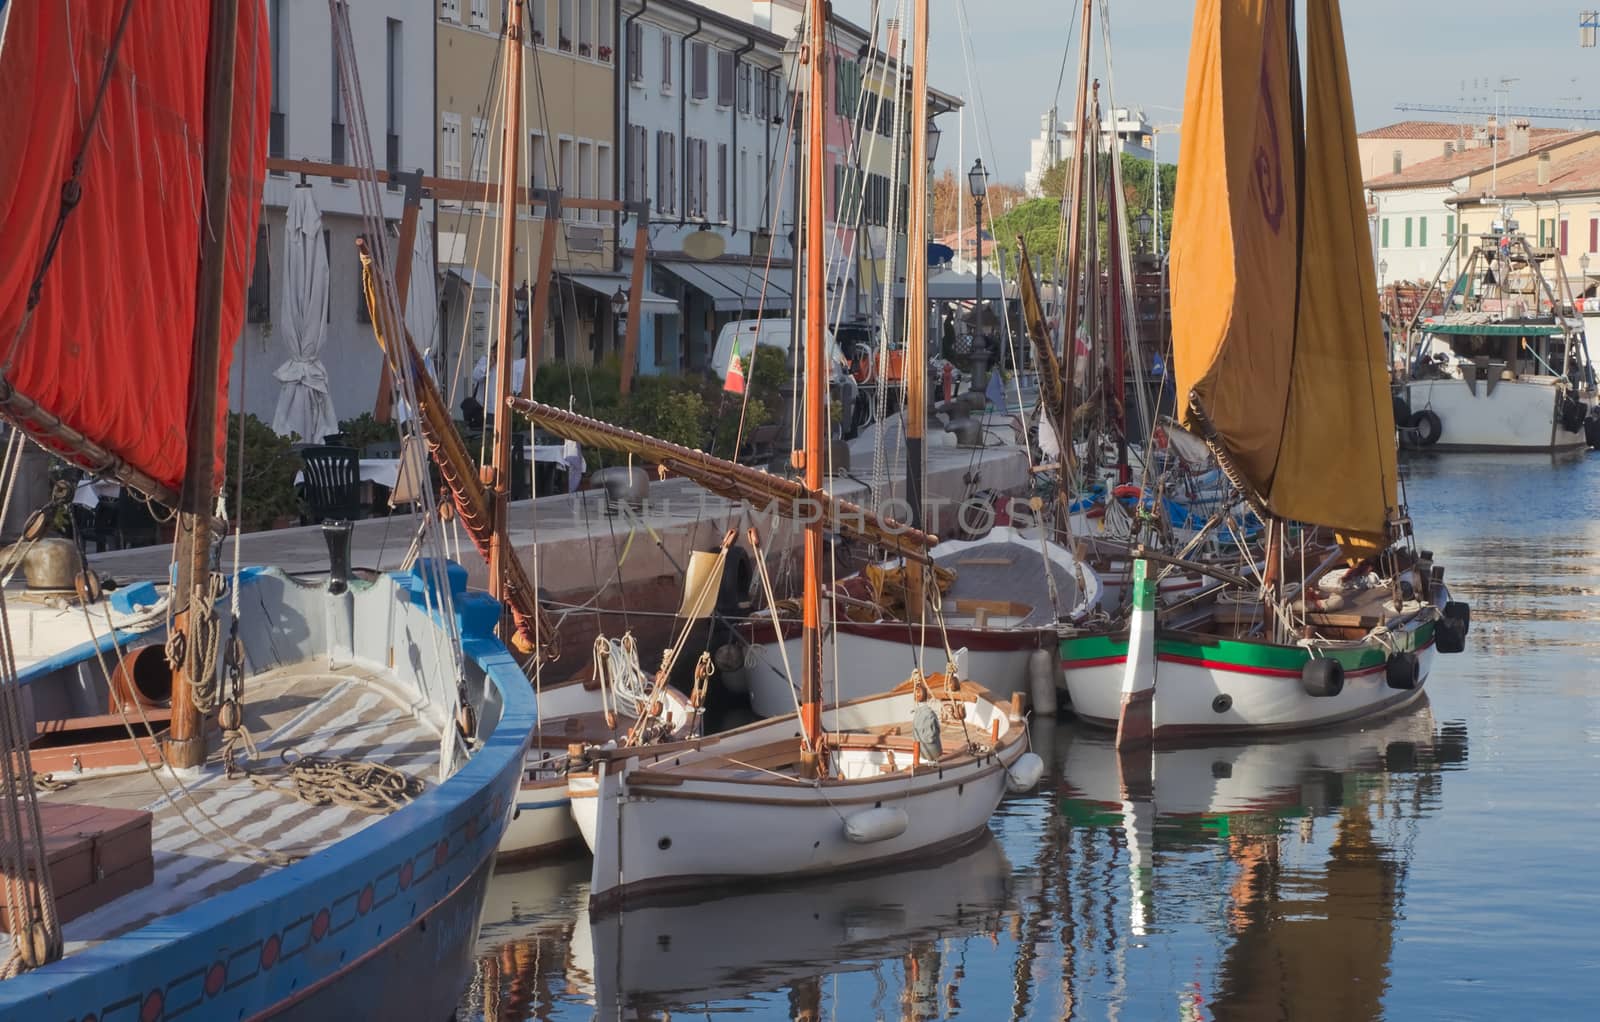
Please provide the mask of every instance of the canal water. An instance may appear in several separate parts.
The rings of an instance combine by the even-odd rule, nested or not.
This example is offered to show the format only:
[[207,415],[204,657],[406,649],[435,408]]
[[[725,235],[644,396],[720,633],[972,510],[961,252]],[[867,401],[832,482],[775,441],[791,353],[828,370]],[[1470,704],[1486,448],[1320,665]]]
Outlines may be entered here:
[[1126,1019],[1479,1019],[1592,1017],[1600,996],[1600,454],[1572,459],[1487,456],[1418,456],[1404,465],[1416,529],[1474,613],[1467,653],[1437,659],[1424,706],[1361,730],[1277,742],[1182,749],[1156,755],[1151,793],[1123,802],[1110,741],[1071,722],[1035,722],[1033,739],[1051,768],[1037,794],[1007,801],[992,822],[993,838],[955,858],[887,874],[750,891],[590,920],[582,860],[495,877],[480,934],[478,975],[461,1007],[461,1019]]

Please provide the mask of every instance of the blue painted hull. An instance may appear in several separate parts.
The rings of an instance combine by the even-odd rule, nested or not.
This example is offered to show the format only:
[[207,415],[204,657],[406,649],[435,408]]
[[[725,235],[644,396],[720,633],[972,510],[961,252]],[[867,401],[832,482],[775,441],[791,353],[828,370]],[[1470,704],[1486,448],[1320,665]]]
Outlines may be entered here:
[[486,630],[498,617],[498,606],[486,596],[458,591],[455,597],[463,651],[485,671],[485,695],[500,702],[499,722],[458,772],[394,814],[300,862],[25,975],[0,983],[0,1022],[95,1019],[99,1022],[271,1018],[417,1018],[439,1022],[450,1017],[471,974],[473,944],[487,880],[519,788],[526,745],[536,717],[531,690],[510,654]]

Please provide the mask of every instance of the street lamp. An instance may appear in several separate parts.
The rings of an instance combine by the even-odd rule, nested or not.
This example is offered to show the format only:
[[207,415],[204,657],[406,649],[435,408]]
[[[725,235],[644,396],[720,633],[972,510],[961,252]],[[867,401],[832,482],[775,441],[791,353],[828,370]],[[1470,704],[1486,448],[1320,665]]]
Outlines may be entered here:
[[935,159],[941,135],[941,131],[934,120],[930,119],[927,124],[925,153],[927,162],[931,164]]
[[[974,313],[974,337],[981,337],[981,311],[983,306],[982,213],[987,190],[987,174],[980,157],[974,163],[967,175],[970,193],[975,203],[974,225],[976,248],[976,283]],[[979,380],[980,372],[975,364],[973,387],[986,384],[987,380]],[[987,352],[986,345],[981,352],[975,349],[974,358],[986,363]]]
[[1134,219],[1134,225],[1139,241],[1139,250],[1142,255],[1146,251],[1153,227],[1154,221],[1149,211],[1143,211]]
[[610,300],[611,309],[613,313],[615,327],[620,332],[627,318],[629,303],[629,292],[620,286]]
[[523,356],[526,357],[528,341],[529,288],[525,280],[513,290],[514,309],[521,331]]

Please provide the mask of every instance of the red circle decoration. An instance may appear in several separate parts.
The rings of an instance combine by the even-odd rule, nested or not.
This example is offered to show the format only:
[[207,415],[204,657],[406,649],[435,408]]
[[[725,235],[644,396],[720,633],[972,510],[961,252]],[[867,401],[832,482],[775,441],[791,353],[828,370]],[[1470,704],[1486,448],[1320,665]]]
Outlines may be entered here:
[[399,886],[402,890],[408,888],[413,876],[413,862],[408,860],[400,869],[398,880]]
[[226,979],[226,966],[220,961],[216,961],[208,971],[205,980],[205,990],[208,996],[216,996],[224,986]]
[[361,893],[358,899],[358,913],[364,915],[368,913],[372,907],[374,899],[374,889],[372,885],[368,884]]
[[142,1022],[155,1022],[162,1017],[164,1005],[163,993],[158,989],[150,992],[142,1004],[140,1016]]
[[447,860],[449,856],[449,843],[448,839],[443,839],[437,844],[435,855],[435,866],[442,866]]
[[330,926],[331,916],[328,908],[323,908],[316,915],[313,921],[311,931],[314,940],[320,941],[326,934]]
[[278,959],[281,948],[281,942],[279,936],[274,934],[265,941],[260,955],[261,967],[265,969],[271,969]]

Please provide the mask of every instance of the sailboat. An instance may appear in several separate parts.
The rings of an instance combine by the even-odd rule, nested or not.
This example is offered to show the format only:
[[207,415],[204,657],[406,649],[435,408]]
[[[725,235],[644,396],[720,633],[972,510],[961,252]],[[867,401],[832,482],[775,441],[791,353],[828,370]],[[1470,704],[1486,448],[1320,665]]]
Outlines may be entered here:
[[[111,609],[93,572],[78,570],[71,593],[0,591],[1,868],[7,933],[0,940],[0,1015],[9,1018],[75,1018],[448,1016],[472,969],[470,937],[519,779],[535,708],[525,682],[493,632],[499,606],[464,591],[465,571],[435,555],[404,573],[367,576],[350,571],[347,523],[328,528],[331,568],[326,580],[292,578],[273,568],[215,567],[229,354],[242,323],[267,146],[269,41],[262,4],[221,1],[205,5],[8,5],[0,54],[1,181],[0,328],[6,343],[0,409],[13,428],[12,460],[27,438],[87,471],[108,476],[177,512],[176,584],[126,586]],[[32,765],[55,736],[120,731],[119,741],[88,744],[51,778]],[[53,654],[29,631],[35,611],[55,626]],[[120,766],[91,759],[111,746],[125,750]]]
[[1090,723],[1117,727],[1119,744],[1133,746],[1203,733],[1298,730],[1392,711],[1417,699],[1437,653],[1464,649],[1471,610],[1453,599],[1430,552],[1418,548],[1399,493],[1394,415],[1359,173],[1341,15],[1337,2],[1307,5],[1305,96],[1293,3],[1199,0],[1195,18],[1172,256],[1174,367],[1183,425],[1201,438],[1269,532],[1262,564],[1241,566],[1250,577],[1184,561],[1177,565],[1228,582],[1207,597],[1158,616],[1155,589],[1174,558],[1136,549],[1128,634],[1070,637],[1061,644],[1074,711]]
[[[1020,703],[1006,704],[970,680],[915,672],[876,680],[886,693],[823,705],[824,528],[833,527],[880,545],[925,569],[934,537],[833,498],[822,488],[828,429],[823,198],[823,70],[827,25],[821,4],[808,6],[807,171],[805,392],[803,482],[777,477],[525,399],[512,399],[511,406],[557,436],[621,451],[693,479],[718,494],[748,500],[804,523],[802,684],[794,712],[706,738],[649,746],[591,746],[581,751],[589,769],[568,774],[574,814],[594,856],[590,902],[601,908],[644,895],[726,881],[824,874],[954,850],[979,838],[1006,790],[1026,790],[1036,784],[1043,763],[1030,752]],[[914,65],[926,66],[928,21],[926,2],[917,5]],[[923,133],[913,132],[912,161],[922,160]],[[766,571],[755,535],[757,570]]]

